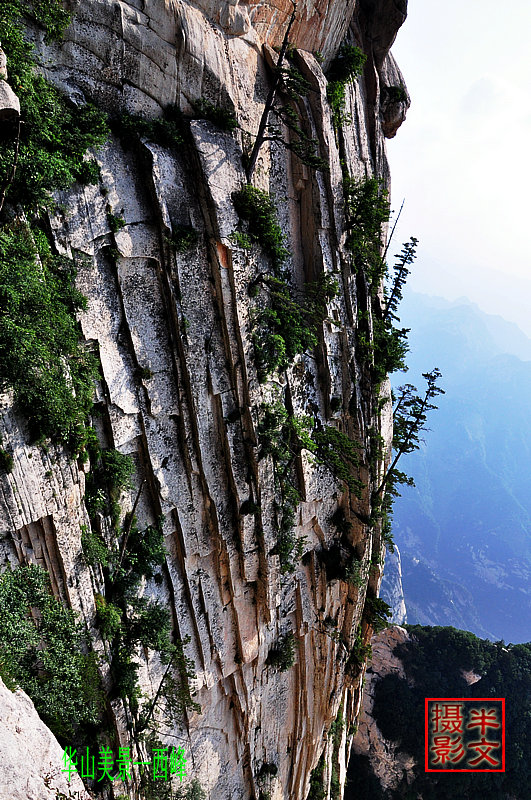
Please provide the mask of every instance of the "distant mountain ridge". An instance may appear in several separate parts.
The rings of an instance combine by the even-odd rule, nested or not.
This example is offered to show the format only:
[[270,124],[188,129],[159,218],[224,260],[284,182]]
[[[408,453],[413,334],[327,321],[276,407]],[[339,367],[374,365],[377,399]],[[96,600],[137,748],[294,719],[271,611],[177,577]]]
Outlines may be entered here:
[[451,625],[473,631],[476,635],[516,642],[531,639],[531,350],[531,340],[514,325],[496,316],[484,314],[477,306],[464,299],[454,303],[409,292],[403,301],[401,323],[411,328],[410,372],[395,377],[395,386],[409,381],[421,387],[420,373],[438,365],[443,374],[441,384],[447,393],[438,399],[439,410],[429,415],[429,430],[419,451],[405,458],[402,467],[415,478],[416,489],[406,489],[395,505],[394,535],[402,556],[402,573],[408,623]]

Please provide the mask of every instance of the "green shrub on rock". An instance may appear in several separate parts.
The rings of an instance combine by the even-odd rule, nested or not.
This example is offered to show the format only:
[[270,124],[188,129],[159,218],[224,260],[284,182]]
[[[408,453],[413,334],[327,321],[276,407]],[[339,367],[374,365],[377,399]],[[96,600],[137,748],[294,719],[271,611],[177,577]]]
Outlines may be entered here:
[[20,410],[29,420],[31,436],[35,439],[44,437],[63,442],[75,449],[82,442],[84,425],[92,405],[93,384],[97,371],[95,359],[82,343],[75,317],[76,311],[86,308],[86,300],[75,288],[75,264],[70,260],[52,253],[41,244],[40,251],[27,223],[16,221],[0,229],[0,386],[13,389],[15,400]]
[[267,664],[271,666],[276,667],[282,672],[286,671],[292,667],[295,661],[296,641],[293,633],[291,632],[280,638],[275,646],[270,649],[267,660]]
[[332,110],[332,117],[335,125],[340,125],[346,121],[344,111],[346,87],[349,82],[362,74],[367,57],[359,48],[345,43],[340,49],[338,55],[332,62],[328,74],[327,96]]
[[264,252],[271,259],[273,270],[278,270],[287,259],[289,252],[285,246],[283,234],[277,218],[276,208],[270,195],[266,192],[249,185],[247,185],[232,195],[235,208],[240,218],[249,221],[249,236],[260,244]]
[[66,609],[49,591],[49,580],[46,571],[35,564],[6,571],[0,577],[0,675],[8,685],[21,687],[32,699],[40,716],[56,735],[63,739],[70,739],[77,727],[96,724],[100,718],[103,700],[94,654],[87,651],[87,642],[84,629],[70,609]]

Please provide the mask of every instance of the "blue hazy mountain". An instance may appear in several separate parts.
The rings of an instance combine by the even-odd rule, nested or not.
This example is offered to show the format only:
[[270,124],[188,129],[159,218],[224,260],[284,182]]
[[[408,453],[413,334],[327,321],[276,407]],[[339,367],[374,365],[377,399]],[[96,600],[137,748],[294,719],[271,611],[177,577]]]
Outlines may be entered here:
[[438,399],[438,410],[430,414],[425,442],[418,452],[404,457],[402,468],[415,478],[416,489],[405,488],[395,504],[394,537],[401,550],[404,591],[409,623],[452,625],[494,639],[516,642],[531,640],[531,340],[514,325],[496,316],[488,315],[464,298],[452,304],[441,299],[410,293],[403,300],[400,322],[410,328],[409,372],[394,379],[395,386],[409,381],[421,388],[420,374],[438,366],[443,374],[441,384],[447,393]]

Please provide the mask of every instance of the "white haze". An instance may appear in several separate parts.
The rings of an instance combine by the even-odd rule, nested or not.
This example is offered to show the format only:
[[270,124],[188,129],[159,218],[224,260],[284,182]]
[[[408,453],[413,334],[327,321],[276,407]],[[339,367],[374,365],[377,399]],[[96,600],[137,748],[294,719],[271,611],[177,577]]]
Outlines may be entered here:
[[396,210],[405,196],[406,201],[392,252],[398,251],[400,243],[414,234],[420,241],[418,258],[409,281],[413,290],[454,299],[466,295],[489,313],[496,313],[517,324],[531,337],[531,238],[529,188],[531,184],[531,158],[528,146],[531,140],[531,49],[528,42],[531,29],[531,3],[527,0],[515,0],[501,5],[493,0],[410,0],[408,18],[392,47],[413,100],[406,121],[388,146],[392,178],[392,205]]

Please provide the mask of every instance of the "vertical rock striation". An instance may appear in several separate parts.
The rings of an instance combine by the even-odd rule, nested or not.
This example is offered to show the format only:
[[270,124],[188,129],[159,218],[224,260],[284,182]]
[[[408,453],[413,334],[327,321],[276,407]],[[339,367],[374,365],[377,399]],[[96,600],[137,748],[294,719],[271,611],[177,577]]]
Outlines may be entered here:
[[401,554],[398,547],[395,544],[393,552],[387,554],[384,573],[381,586],[381,595],[391,607],[392,613],[392,622],[397,625],[404,625],[407,621],[407,610],[404,597],[402,581]]
[[[270,268],[258,246],[246,251],[231,238],[239,223],[231,195],[246,183],[241,152],[258,128],[271,78],[262,46],[280,45],[293,6],[286,0],[263,2],[167,0],[163,2],[88,0],[74,4],[74,19],[61,46],[46,44],[37,30],[33,31],[46,76],[78,103],[91,99],[106,110],[155,117],[172,104],[192,115],[200,97],[233,112],[241,128],[235,133],[224,132],[205,119],[193,119],[183,144],[174,149],[142,136],[137,145],[114,135],[96,156],[102,177],[98,186],[77,186],[59,194],[61,212],[49,217],[56,247],[79,263],[78,285],[90,303],[80,318],[83,334],[101,360],[96,426],[102,443],[134,458],[136,484],[123,506],[130,509],[144,480],[136,513],[142,527],[162,517],[167,559],[160,579],[146,582],[144,596],[158,598],[171,608],[174,629],[195,665],[194,687],[203,713],[186,712],[181,724],[162,733],[186,743],[193,775],[213,797],[304,800],[310,776],[325,746],[329,779],[334,760],[342,783],[353,724],[360,708],[361,670],[350,657],[357,635],[371,634],[362,617],[367,586],[376,593],[383,547],[378,525],[370,525],[370,430],[378,430],[386,444],[376,471],[381,476],[392,430],[388,382],[380,390],[384,410],[355,351],[358,311],[370,311],[367,284],[353,269],[346,245],[342,164],[355,179],[376,176],[389,183],[384,137],[395,133],[409,103],[407,93],[390,99],[385,87],[402,85],[402,78],[388,50],[406,13],[401,4],[314,0],[299,2],[291,39],[298,68],[312,89],[297,105],[303,127],[315,138],[329,169],[315,172],[275,141],[260,151],[255,184],[273,194],[290,253],[287,265],[296,286],[334,272],[341,290],[331,302],[314,351],[298,357],[286,373],[262,386],[257,377],[252,342],[254,300],[249,295],[249,283]],[[83,502],[87,465],[74,464],[61,449],[32,446],[8,394],[1,396],[2,441],[14,455],[14,471],[1,477],[0,524],[4,559],[14,564],[37,560],[50,572],[54,592],[86,618],[100,652],[104,649],[94,624],[94,593],[101,590],[101,575],[87,566],[81,553],[81,526],[90,524]],[[296,464],[302,500],[296,508],[296,532],[305,553],[291,576],[281,572],[273,524],[275,489],[271,458],[260,458],[258,431],[261,406],[278,392],[288,397],[294,412],[338,429],[359,444],[362,496],[347,493],[328,468],[300,455]],[[326,96],[326,80],[316,52],[329,64],[346,35],[369,55],[363,78],[347,85],[345,119],[339,135],[335,133]],[[327,573],[324,554],[342,558],[337,509],[348,523],[347,544],[360,560],[366,579],[360,587]],[[143,694],[153,698],[164,671],[157,657],[146,650],[138,654]],[[270,651],[291,631],[296,641],[295,664],[284,672],[271,663]],[[181,225],[199,232],[197,243],[183,253],[171,243]],[[347,724],[337,753],[325,734],[340,709]],[[119,700],[111,703],[121,744],[129,740]],[[110,221],[113,214],[124,220],[117,231]],[[242,513],[245,501],[254,503],[252,513]]]

